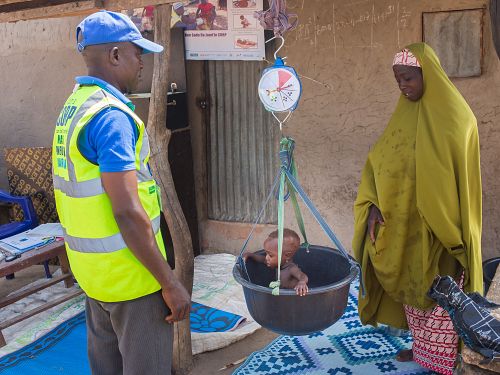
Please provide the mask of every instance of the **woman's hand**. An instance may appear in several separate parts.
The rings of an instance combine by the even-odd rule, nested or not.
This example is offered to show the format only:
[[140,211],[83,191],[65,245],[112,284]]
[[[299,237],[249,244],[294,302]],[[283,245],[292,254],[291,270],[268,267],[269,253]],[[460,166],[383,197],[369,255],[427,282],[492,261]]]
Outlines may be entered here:
[[375,241],[375,232],[376,226],[377,224],[382,225],[386,224],[385,223],[383,217],[378,207],[374,205],[371,205],[369,211],[368,224],[368,229],[371,240],[373,244]]

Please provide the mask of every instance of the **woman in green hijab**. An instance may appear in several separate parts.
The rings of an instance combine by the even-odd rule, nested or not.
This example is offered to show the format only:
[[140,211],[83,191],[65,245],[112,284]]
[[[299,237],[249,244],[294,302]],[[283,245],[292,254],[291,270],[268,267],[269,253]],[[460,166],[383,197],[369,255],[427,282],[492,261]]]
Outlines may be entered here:
[[380,323],[399,328],[410,328],[414,340],[412,351],[400,352],[398,360],[414,360],[425,367],[442,374],[452,374],[458,350],[458,339],[448,315],[426,295],[436,275],[450,275],[463,283],[464,290],[482,292],[481,245],[481,185],[478,132],[475,117],[467,103],[444,72],[434,51],[423,42],[410,45],[396,55],[393,65],[394,74],[402,94],[386,129],[369,154],[364,168],[354,209],[355,217],[355,229],[353,247],[356,259],[360,262],[367,295],[359,297],[359,312],[362,323],[375,325]]

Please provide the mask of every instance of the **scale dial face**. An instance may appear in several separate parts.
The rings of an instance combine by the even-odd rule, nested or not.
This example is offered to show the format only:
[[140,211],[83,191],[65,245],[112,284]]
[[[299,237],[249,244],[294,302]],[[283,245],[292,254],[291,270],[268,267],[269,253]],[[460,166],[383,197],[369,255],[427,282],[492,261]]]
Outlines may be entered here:
[[268,111],[277,112],[293,111],[297,105],[301,94],[301,84],[297,76],[292,72],[285,68],[277,67],[275,68],[271,68],[263,74],[259,82],[258,89],[260,99]]

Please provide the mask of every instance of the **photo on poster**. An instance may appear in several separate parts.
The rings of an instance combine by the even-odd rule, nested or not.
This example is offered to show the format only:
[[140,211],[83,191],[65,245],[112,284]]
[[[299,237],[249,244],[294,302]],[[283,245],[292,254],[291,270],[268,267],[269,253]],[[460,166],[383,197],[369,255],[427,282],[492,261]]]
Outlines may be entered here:
[[254,14],[233,14],[233,28],[236,29],[256,29],[257,27],[257,19],[252,15]]
[[178,27],[187,30],[228,30],[228,22],[227,1],[215,0],[190,0],[192,1],[177,2],[173,4],[172,9],[171,27]]
[[154,21],[153,17],[154,13],[154,6],[145,6],[145,7],[129,9],[130,10],[123,10],[122,13],[127,15],[132,21],[143,35],[152,34],[154,30]]
[[227,10],[227,2],[229,1],[225,0],[218,0],[218,9],[221,10]]
[[255,0],[231,0],[234,8],[255,8],[257,5],[257,1]]
[[258,48],[258,39],[257,35],[247,34],[245,35],[235,36],[235,48],[240,49],[254,49]]
[[181,2],[175,2],[172,6],[172,27],[179,27],[184,29],[185,52],[187,60],[265,60],[265,50],[264,29],[255,16],[256,12],[263,10],[263,0],[229,0],[225,1],[217,0],[188,0]]

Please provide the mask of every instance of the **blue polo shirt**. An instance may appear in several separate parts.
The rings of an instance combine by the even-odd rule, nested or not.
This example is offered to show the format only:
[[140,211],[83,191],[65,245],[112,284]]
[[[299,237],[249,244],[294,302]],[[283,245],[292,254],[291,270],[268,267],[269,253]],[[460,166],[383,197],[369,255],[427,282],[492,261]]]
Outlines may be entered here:
[[[118,108],[112,107],[103,110],[96,115],[82,130],[77,141],[78,148],[84,157],[94,164],[98,165],[101,172],[121,172],[135,169],[135,147],[138,137],[138,131],[133,119],[127,114]],[[121,101],[134,110],[134,106],[131,101],[122,94],[117,88],[98,78],[90,76],[81,76],[75,78],[76,82],[81,85],[96,85],[109,93]]]

